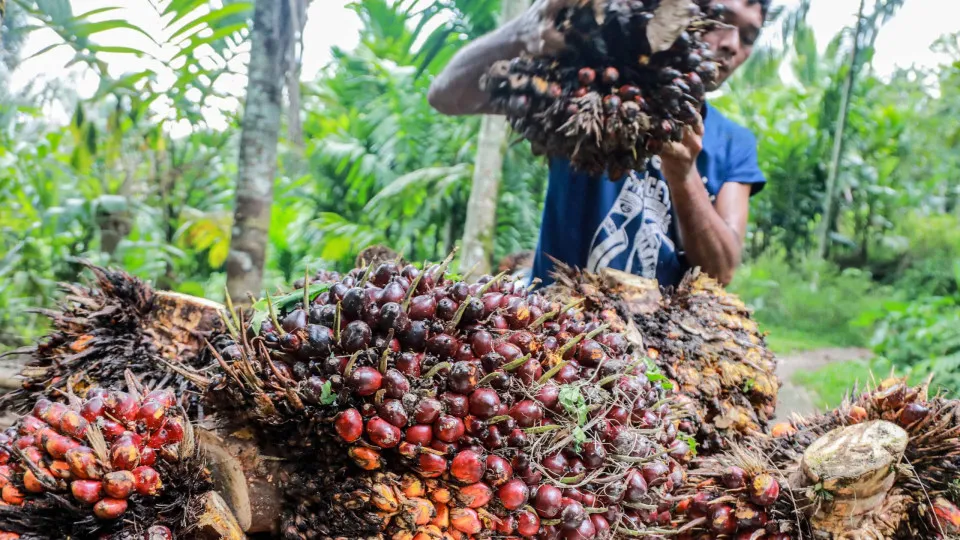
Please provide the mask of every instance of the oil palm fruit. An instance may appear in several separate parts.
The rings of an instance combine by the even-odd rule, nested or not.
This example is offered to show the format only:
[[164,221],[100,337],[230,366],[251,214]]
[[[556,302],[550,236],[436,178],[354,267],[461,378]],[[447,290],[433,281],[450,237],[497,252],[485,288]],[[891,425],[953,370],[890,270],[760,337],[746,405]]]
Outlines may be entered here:
[[667,142],[680,140],[685,126],[693,123],[704,100],[704,92],[717,83],[717,67],[702,35],[716,24],[714,12],[705,13],[700,4],[685,0],[604,0],[576,2],[556,14],[553,24],[564,37],[566,47],[556,54],[535,57],[527,55],[495,63],[481,81],[482,88],[490,94],[493,105],[508,117],[516,133],[529,140],[535,151],[570,157],[574,167],[596,174],[608,171],[610,180],[619,180],[627,170],[639,168]]

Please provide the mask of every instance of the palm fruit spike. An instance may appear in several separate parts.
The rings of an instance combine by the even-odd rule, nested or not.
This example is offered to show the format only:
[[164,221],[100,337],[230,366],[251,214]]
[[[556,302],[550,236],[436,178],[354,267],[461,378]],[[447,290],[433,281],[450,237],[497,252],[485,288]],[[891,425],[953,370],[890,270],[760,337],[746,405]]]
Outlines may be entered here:
[[[283,471],[278,476],[286,501],[280,528],[285,538],[320,538],[334,534],[352,537],[425,538],[487,534],[527,534],[540,526],[565,530],[567,536],[608,536],[657,528],[662,517],[646,510],[682,484],[691,448],[677,437],[677,421],[668,392],[643,359],[627,353],[626,340],[573,305],[565,305],[528,292],[525,285],[487,276],[472,284],[448,279],[444,264],[420,269],[389,262],[355,269],[336,281],[312,280],[310,288],[283,297],[272,313],[253,314],[240,340],[216,339],[211,352],[223,369],[205,392],[212,405],[233,423],[255,426],[254,435],[264,443],[282,441]],[[549,504],[538,511],[531,503],[542,487],[554,487],[565,510],[557,514]],[[401,494],[396,505],[380,479],[402,473]]]
[[629,0],[607,0],[598,2],[579,2],[558,12],[554,24],[565,38],[566,48],[555,55],[534,57],[527,55],[494,64],[482,80],[481,87],[491,95],[492,104],[508,117],[515,132],[530,141],[535,151],[570,156],[573,166],[597,175],[607,170],[610,180],[618,180],[627,170],[641,168],[649,157],[658,153],[665,143],[681,140],[684,127],[694,121],[704,101],[705,92],[717,84],[717,67],[702,35],[715,25],[716,13],[704,13],[700,5],[687,1],[642,2]]
[[[698,460],[673,512],[679,516],[675,524],[691,538],[702,533],[718,533],[723,526],[733,527],[723,533],[750,538],[759,530],[763,538],[880,538],[896,540],[916,538],[948,538],[957,534],[960,521],[959,498],[952,480],[960,464],[960,441],[955,437],[960,419],[960,401],[928,397],[926,386],[911,388],[899,379],[888,379],[829,413],[793,421],[788,429],[777,429],[779,436],[749,437],[725,453]],[[732,521],[727,521],[723,508],[732,511]]]
[[31,537],[68,538],[117,538],[153,527],[179,532],[183,527],[185,506],[194,496],[210,487],[207,475],[198,457],[193,430],[183,418],[182,409],[173,409],[174,395],[171,390],[156,390],[142,395],[133,384],[129,392],[92,389],[90,399],[83,401],[71,396],[66,405],[41,399],[11,427],[0,435],[0,493],[4,504],[0,505],[0,530]]
[[143,386],[150,388],[162,382],[180,395],[185,389],[190,397],[196,394],[196,387],[174,369],[167,369],[168,364],[185,364],[199,370],[209,366],[198,363],[204,335],[221,328],[218,304],[173,293],[153,291],[147,284],[125,273],[87,265],[95,277],[95,284],[89,287],[67,284],[60,286],[67,297],[57,310],[41,310],[51,321],[53,331],[38,345],[15,351],[32,357],[22,369],[23,387],[0,397],[0,408],[24,412],[39,398],[56,399],[69,392],[83,398],[88,389],[95,386],[120,387],[125,385],[124,372],[130,369]]
[[680,426],[681,430],[696,435],[699,453],[708,454],[722,449],[725,441],[763,432],[773,417],[780,383],[775,374],[776,363],[747,307],[737,297],[726,291],[713,279],[695,270],[687,275],[675,291],[661,292],[656,282],[614,270],[604,269],[597,275],[581,273],[557,262],[556,283],[549,294],[560,301],[583,298],[586,311],[625,333],[635,345],[639,345],[660,369],[678,388],[679,392],[689,403],[694,420]]

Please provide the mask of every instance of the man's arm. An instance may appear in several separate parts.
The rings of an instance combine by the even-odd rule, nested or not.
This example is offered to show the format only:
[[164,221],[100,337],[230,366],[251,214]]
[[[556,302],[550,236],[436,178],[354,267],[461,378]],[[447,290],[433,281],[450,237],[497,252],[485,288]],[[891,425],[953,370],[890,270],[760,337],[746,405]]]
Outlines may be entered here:
[[503,25],[495,31],[482,37],[460,50],[432,83],[427,96],[429,104],[442,114],[453,115],[483,114],[492,112],[488,94],[480,89],[479,80],[496,61],[511,59],[525,52],[536,55],[548,54],[563,47],[562,35],[553,27],[552,22],[558,11],[575,0],[537,0],[523,15]]
[[748,220],[751,186],[733,181],[725,183],[718,194],[715,204],[711,203],[708,193],[696,167],[696,158],[702,148],[703,125],[699,122],[685,133],[683,142],[666,146],[661,156],[663,160],[662,171],[669,185],[681,239],[689,262],[726,285],[731,282],[737,268],[741,264],[742,249]]

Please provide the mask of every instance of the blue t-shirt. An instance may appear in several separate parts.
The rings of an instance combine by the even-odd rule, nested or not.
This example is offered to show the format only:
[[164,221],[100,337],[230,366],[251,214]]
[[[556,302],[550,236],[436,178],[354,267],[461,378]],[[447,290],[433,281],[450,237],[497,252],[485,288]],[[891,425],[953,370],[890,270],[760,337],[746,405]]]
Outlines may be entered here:
[[[553,281],[549,274],[554,267],[549,255],[569,265],[593,272],[608,267],[659,280],[663,286],[677,285],[689,268],[680,243],[668,186],[660,171],[660,158],[656,156],[649,160],[645,172],[632,171],[619,181],[611,182],[606,178],[592,178],[586,173],[572,170],[567,159],[551,158],[548,185],[539,240],[532,273],[546,284]],[[697,167],[712,201],[726,182],[750,184],[754,195],[764,187],[765,179],[757,164],[757,140],[750,131],[728,119],[708,104],[704,122],[703,148],[697,159]]]

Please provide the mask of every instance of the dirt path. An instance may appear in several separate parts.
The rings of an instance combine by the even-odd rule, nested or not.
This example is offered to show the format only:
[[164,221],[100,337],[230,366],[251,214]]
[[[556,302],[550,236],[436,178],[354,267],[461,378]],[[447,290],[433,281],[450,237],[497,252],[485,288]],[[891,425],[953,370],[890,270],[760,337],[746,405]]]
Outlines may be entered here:
[[870,350],[857,348],[828,348],[801,352],[780,356],[779,360],[778,375],[783,382],[778,398],[777,417],[786,419],[791,413],[807,414],[817,412],[814,395],[807,389],[794,383],[792,380],[795,373],[803,371],[813,371],[833,362],[847,361],[870,358],[872,354]]

